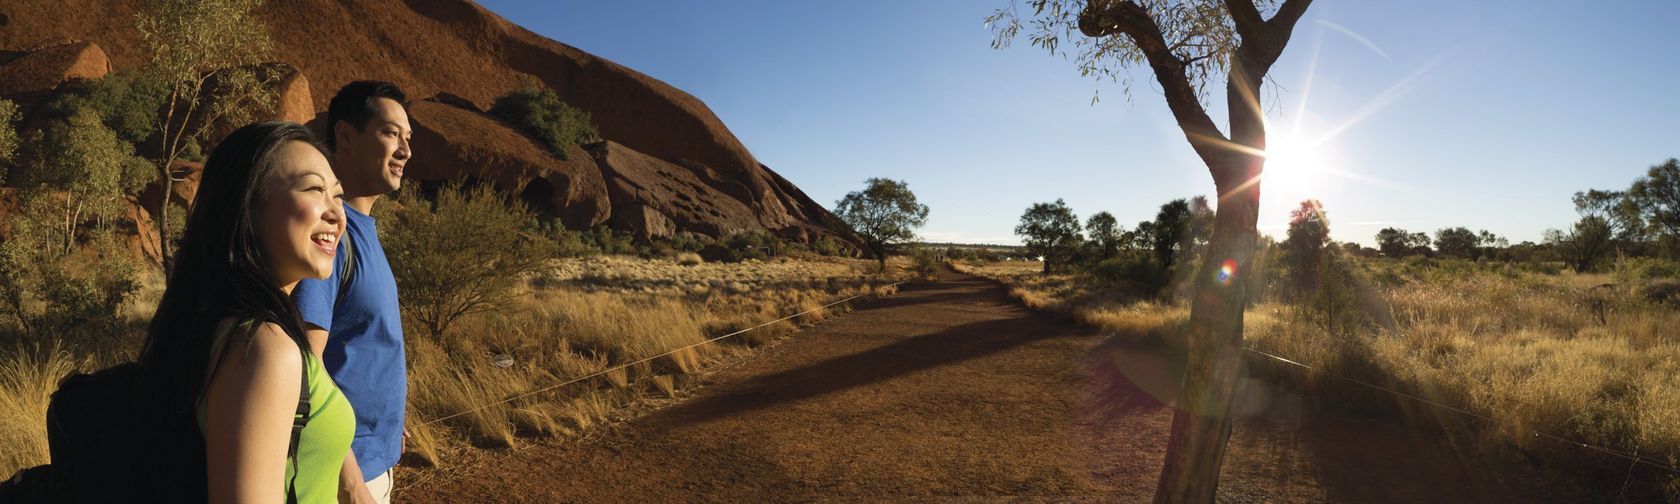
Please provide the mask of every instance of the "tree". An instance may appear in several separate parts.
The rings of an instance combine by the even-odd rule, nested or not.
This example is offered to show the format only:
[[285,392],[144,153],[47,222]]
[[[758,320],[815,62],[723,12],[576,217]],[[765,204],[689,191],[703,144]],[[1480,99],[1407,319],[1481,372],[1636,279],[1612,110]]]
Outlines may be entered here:
[[1309,199],[1301,202],[1297,209],[1291,211],[1287,237],[1282,244],[1284,257],[1291,286],[1298,293],[1308,292],[1318,287],[1318,274],[1321,262],[1325,260],[1326,245],[1330,243],[1329,235],[1328,220],[1319,201],[1315,199]]
[[[270,108],[275,99],[269,85],[250,66],[262,62],[270,44],[264,23],[254,12],[263,0],[144,0],[136,20],[136,28],[153,59],[142,70],[162,83],[166,98],[164,113],[157,117],[156,128],[160,144],[157,172],[163,184],[163,194],[169,195],[178,176],[169,169],[184,153],[197,148],[214,125],[249,123],[258,110]],[[169,207],[166,197],[158,210],[160,250],[166,276],[172,267],[170,246]]]
[[1083,240],[1078,219],[1062,199],[1058,199],[1053,203],[1036,203],[1026,210],[1014,231],[1021,237],[1029,253],[1042,257],[1044,262],[1044,272],[1049,273],[1057,266],[1066,263]]
[[1611,233],[1617,241],[1628,242],[1643,241],[1647,232],[1639,207],[1626,191],[1610,191],[1592,189],[1582,192],[1576,192],[1571,200],[1580,216],[1595,216],[1605,221],[1610,227]]
[[540,233],[526,231],[525,226],[535,221],[534,216],[518,202],[511,208],[492,187],[478,186],[467,190],[450,184],[439,191],[435,203],[420,198],[412,184],[400,195],[401,208],[394,211],[389,203],[378,207],[381,222],[391,224],[381,229],[386,250],[403,301],[402,307],[434,337],[441,340],[454,322],[469,314],[496,311],[513,304],[514,289],[522,280],[522,276],[539,268],[553,247]]
[[923,226],[926,222],[929,211],[928,207],[919,203],[904,181],[881,178],[870,178],[865,181],[866,188],[862,191],[850,192],[836,203],[835,214],[853,229],[877,257],[880,271],[885,272],[886,250],[889,245],[904,243],[915,238],[914,229]]
[[1187,200],[1179,199],[1161,205],[1152,229],[1154,233],[1151,245],[1158,263],[1165,270],[1170,270],[1180,252],[1190,236],[1191,210]]
[[91,218],[103,224],[121,213],[124,203],[122,196],[138,192],[147,182],[149,168],[145,160],[134,155],[132,145],[119,139],[117,134],[105,125],[97,113],[88,109],[79,109],[64,121],[55,121],[42,130],[33,130],[28,141],[22,169],[18,171],[17,185],[28,190],[26,198],[42,205],[56,207],[51,246],[67,254],[78,241],[76,229]]
[[1680,239],[1680,160],[1672,158],[1664,162],[1650,167],[1646,175],[1635,180],[1626,193],[1626,197],[1650,231],[1671,242]]
[[1087,221],[1085,227],[1091,241],[1099,252],[1099,259],[1105,259],[1113,257],[1118,254],[1122,246],[1123,235],[1124,231],[1118,225],[1117,220],[1111,213],[1104,211],[1092,215]]
[[[1191,311],[1185,385],[1174,420],[1156,502],[1211,502],[1217,489],[1218,471],[1230,431],[1231,398],[1242,375],[1240,353],[1247,282],[1213,274],[1227,264],[1241,276],[1252,269],[1266,137],[1259,87],[1289,41],[1293,29],[1313,0],[1283,0],[1269,17],[1251,0],[1033,0],[1032,44],[1057,54],[1063,38],[1075,38],[1076,64],[1083,75],[1118,78],[1135,66],[1151,70],[1179,127],[1212,176],[1219,199],[1212,236],[1196,279]],[[1219,130],[1203,103],[1207,84],[1224,76],[1229,135]],[[987,19],[995,32],[994,47],[1008,46],[1023,25],[1012,6],[998,11]]]
[[1380,230],[1375,236],[1378,246],[1378,250],[1385,256],[1393,258],[1400,258],[1412,254],[1417,245],[1413,239],[1416,235],[1401,229],[1391,227]]
[[1453,228],[1444,228],[1437,231],[1435,235],[1435,250],[1444,255],[1470,259],[1476,258],[1478,246],[1480,242],[1478,235],[1464,227],[1457,227]]
[[1578,273],[1587,271],[1610,250],[1613,233],[1613,228],[1607,220],[1597,215],[1585,215],[1574,225],[1572,230],[1567,234],[1554,229],[1546,231],[1545,240],[1572,269]]

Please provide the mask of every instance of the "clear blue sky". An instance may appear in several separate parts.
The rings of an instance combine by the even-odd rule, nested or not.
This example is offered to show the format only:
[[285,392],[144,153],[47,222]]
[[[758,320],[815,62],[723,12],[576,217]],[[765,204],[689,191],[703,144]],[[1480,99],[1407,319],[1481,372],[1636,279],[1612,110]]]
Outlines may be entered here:
[[[1137,70],[1129,100],[1118,85],[1080,77],[1072,63],[1019,41],[1009,49],[993,50],[983,19],[1008,0],[868,0],[837,2],[648,0],[617,2],[487,0],[485,7],[538,33],[639,70],[704,100],[759,159],[827,206],[876,175],[904,180],[932,212],[921,236],[932,241],[1018,243],[1011,230],[1030,204],[1062,198],[1082,217],[1109,210],[1126,226],[1149,218],[1169,199],[1212,193],[1212,181],[1172,121],[1152,77]],[[1569,195],[1588,188],[1623,189],[1649,166],[1680,154],[1680,2],[1663,0],[1606,2],[1417,0],[1411,1],[1318,0],[1300,23],[1264,94],[1275,133],[1298,129],[1303,139],[1340,129],[1311,152],[1329,172],[1266,185],[1261,231],[1280,236],[1289,209],[1304,196],[1319,197],[1330,217],[1334,239],[1369,244],[1384,225],[1429,232],[1449,225],[1489,230],[1515,241],[1538,241],[1546,228],[1565,228],[1576,218]],[[1213,114],[1223,127],[1223,95],[1215,95]]]

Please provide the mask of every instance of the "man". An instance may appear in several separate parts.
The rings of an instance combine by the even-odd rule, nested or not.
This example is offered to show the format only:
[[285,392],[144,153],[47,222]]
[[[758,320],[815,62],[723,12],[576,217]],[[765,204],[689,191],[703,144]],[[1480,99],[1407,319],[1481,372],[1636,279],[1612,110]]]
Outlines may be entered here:
[[403,449],[407,389],[404,347],[396,283],[379,240],[371,209],[378,197],[399,189],[403,170],[411,154],[409,142],[412,132],[402,92],[393,84],[375,81],[357,81],[344,86],[330,102],[324,136],[335,157],[331,166],[343,185],[346,226],[331,278],[303,281],[293,291],[306,328],[311,350],[321,357],[329,373],[350,402],[356,414],[356,432],[340,478],[340,502],[389,502],[392,485],[390,473]]

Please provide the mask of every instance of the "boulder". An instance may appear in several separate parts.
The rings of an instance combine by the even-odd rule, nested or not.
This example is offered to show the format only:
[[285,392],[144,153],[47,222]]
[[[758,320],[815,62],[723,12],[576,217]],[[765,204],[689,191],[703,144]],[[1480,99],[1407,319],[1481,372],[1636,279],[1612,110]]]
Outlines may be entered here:
[[629,230],[638,241],[647,242],[653,239],[668,239],[674,236],[676,232],[675,225],[672,220],[657,210],[641,202],[632,202],[613,206],[612,227],[618,229]]
[[528,136],[484,113],[436,101],[427,100],[414,103],[410,106],[411,120],[415,129],[412,141],[414,156],[407,166],[404,178],[423,183],[439,183],[447,181],[488,182],[502,190],[517,195],[541,217],[559,219],[568,227],[576,229],[588,228],[606,222],[613,208],[601,173],[587,152],[576,146],[569,146],[566,159],[560,159]]
[[[690,231],[715,237],[725,236],[738,232],[760,228],[756,214],[746,203],[706,183],[689,170],[608,140],[594,147],[594,153],[603,175],[608,181],[607,187],[615,208],[630,208],[635,204],[655,211],[673,221],[673,232]],[[633,223],[640,219],[632,217],[617,222]]]
[[73,41],[43,47],[28,52],[0,66],[0,96],[7,96],[42,93],[53,90],[61,84],[74,79],[99,79],[111,72],[111,64],[106,54],[100,46],[90,41]]

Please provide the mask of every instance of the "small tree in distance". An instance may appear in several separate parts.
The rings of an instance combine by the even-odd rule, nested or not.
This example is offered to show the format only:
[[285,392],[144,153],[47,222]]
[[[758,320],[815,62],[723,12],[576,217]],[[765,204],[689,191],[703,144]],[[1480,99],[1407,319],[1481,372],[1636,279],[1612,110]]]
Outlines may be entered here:
[[915,239],[914,229],[925,225],[929,210],[927,206],[919,204],[905,182],[883,178],[870,178],[865,181],[866,187],[863,191],[850,192],[836,203],[835,214],[853,230],[878,258],[880,271],[885,272],[886,247]]
[[1099,260],[1113,257],[1118,254],[1123,246],[1123,238],[1124,230],[1119,227],[1117,220],[1111,213],[1105,211],[1094,214],[1087,220],[1086,227],[1091,240],[1098,250],[1098,256]]
[[1015,233],[1023,238],[1023,242],[1030,253],[1042,257],[1044,262],[1044,272],[1049,273],[1057,266],[1067,263],[1083,239],[1078,219],[1062,199],[1058,199],[1053,203],[1035,203],[1022,215],[1020,223],[1015,229]]

